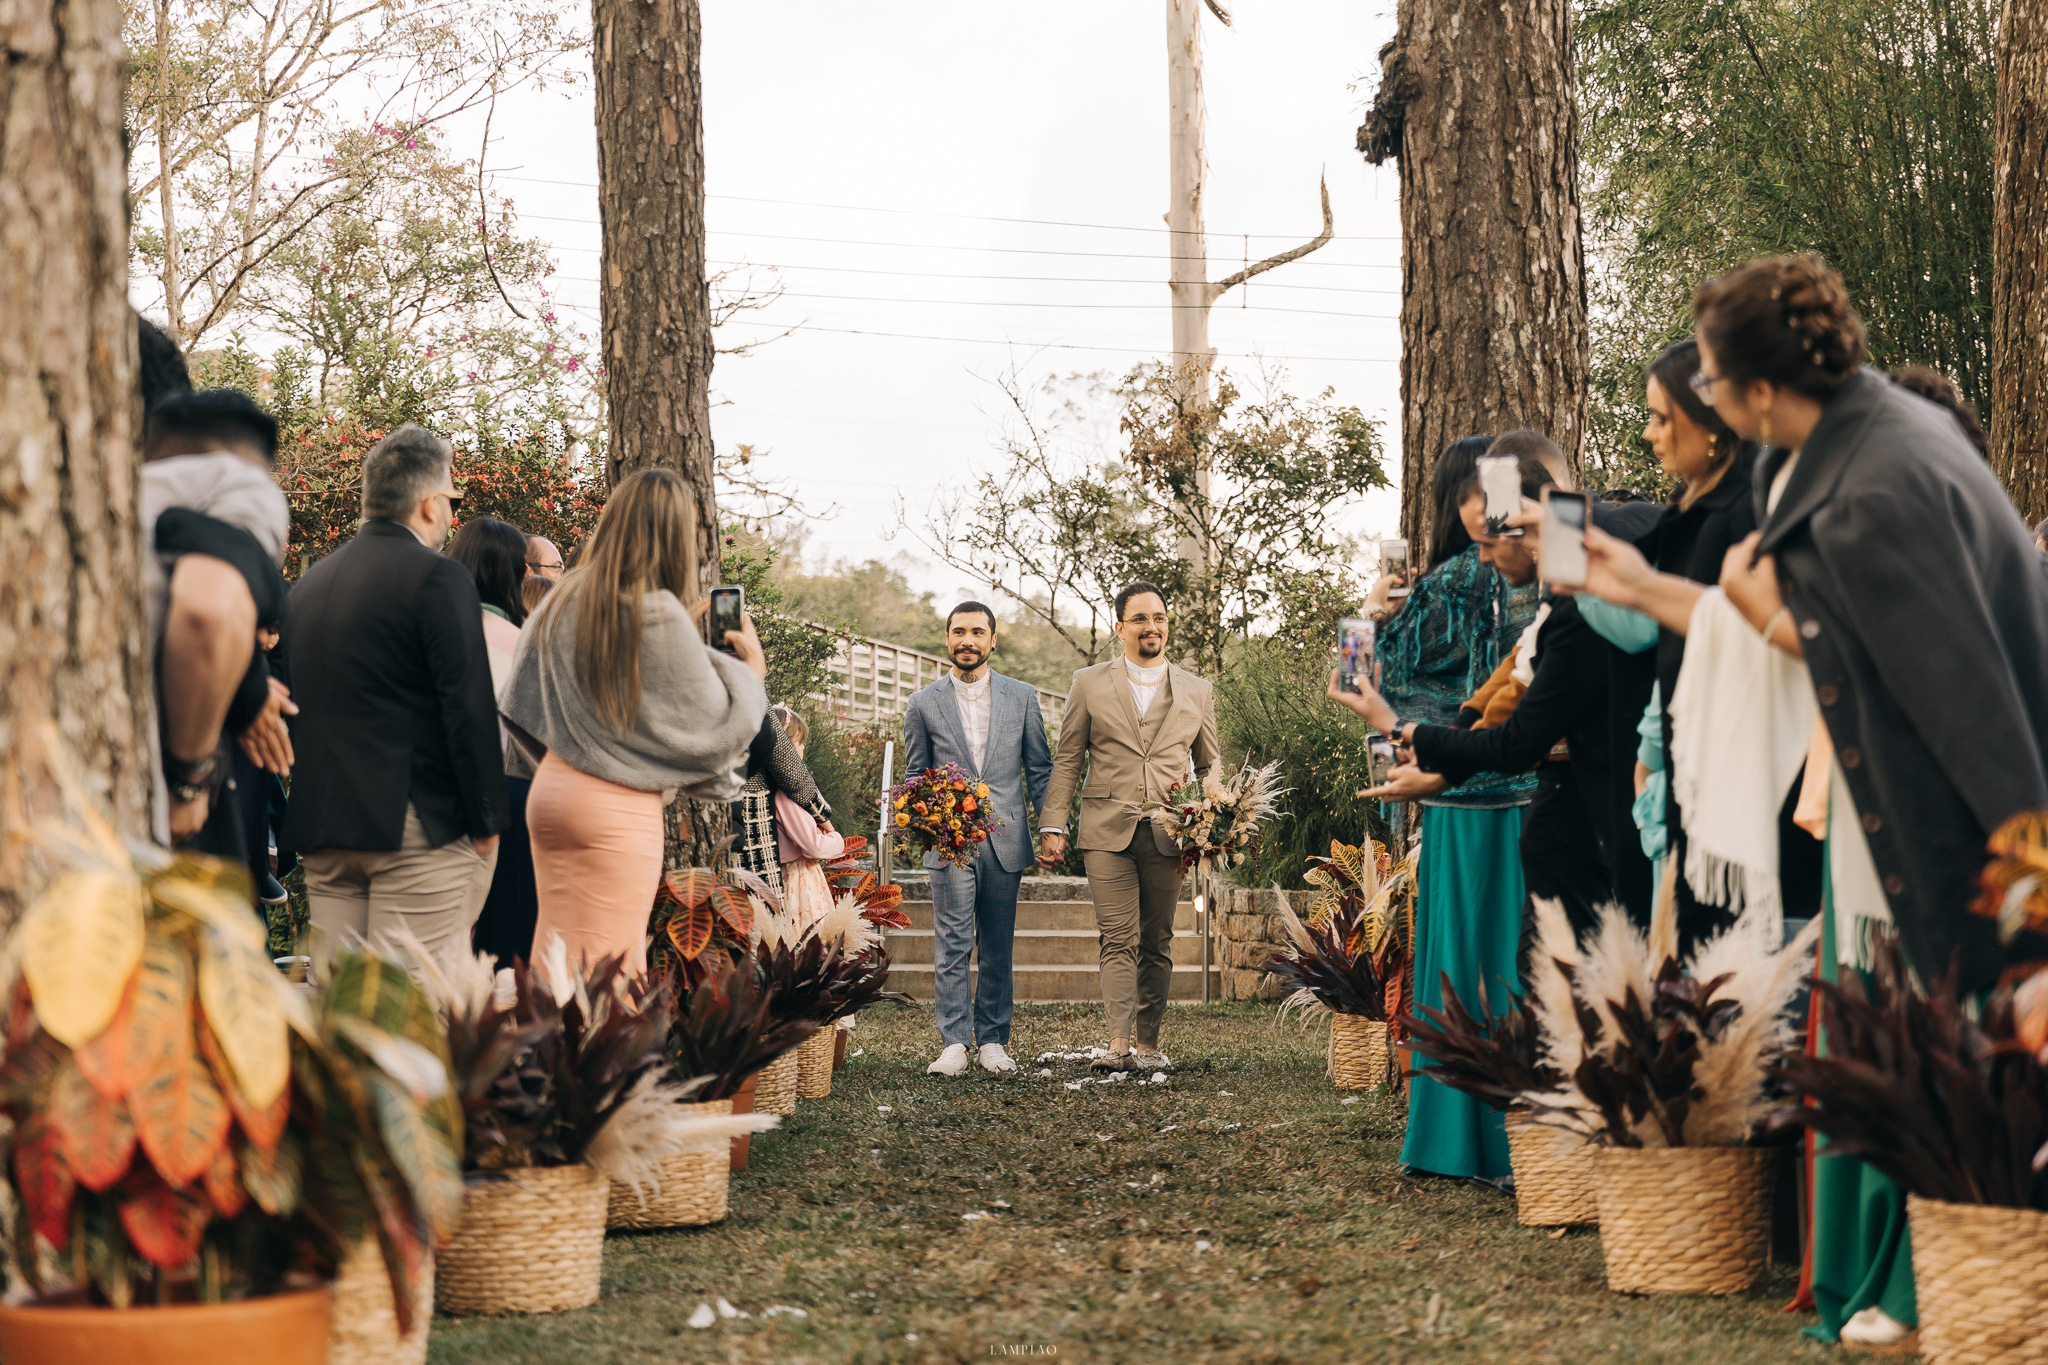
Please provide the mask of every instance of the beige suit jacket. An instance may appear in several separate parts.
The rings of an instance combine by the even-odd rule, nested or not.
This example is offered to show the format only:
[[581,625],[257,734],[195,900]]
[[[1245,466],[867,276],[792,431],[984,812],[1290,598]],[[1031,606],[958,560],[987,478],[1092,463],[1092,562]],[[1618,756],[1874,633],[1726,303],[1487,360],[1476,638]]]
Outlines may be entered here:
[[1211,683],[1174,665],[1169,671],[1168,683],[1151,707],[1168,707],[1148,745],[1141,740],[1140,720],[1121,658],[1077,671],[1073,678],[1044,808],[1047,823],[1055,822],[1068,810],[1072,793],[1081,782],[1086,758],[1086,784],[1081,793],[1081,814],[1074,844],[1081,849],[1121,851],[1129,846],[1146,805],[1162,802],[1171,788],[1191,776],[1206,777],[1219,754]]

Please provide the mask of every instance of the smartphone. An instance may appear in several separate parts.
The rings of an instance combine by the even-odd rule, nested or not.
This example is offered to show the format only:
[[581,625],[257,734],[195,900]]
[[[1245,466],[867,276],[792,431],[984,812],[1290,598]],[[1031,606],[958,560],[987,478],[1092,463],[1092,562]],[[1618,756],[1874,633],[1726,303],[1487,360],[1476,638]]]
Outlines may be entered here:
[[1380,557],[1382,573],[1401,576],[1404,586],[1390,590],[1389,597],[1406,597],[1410,592],[1406,585],[1409,573],[1408,542],[1404,539],[1389,539],[1379,541]]
[[1477,461],[1477,471],[1485,503],[1485,528],[1487,535],[1495,537],[1516,537],[1522,534],[1520,528],[1507,527],[1507,519],[1521,511],[1521,480],[1518,458],[1503,456],[1485,456]]
[[1338,687],[1341,692],[1360,694],[1359,680],[1361,676],[1370,678],[1374,649],[1374,622],[1361,618],[1342,618],[1339,623],[1339,642]]
[[1589,570],[1584,538],[1589,516],[1588,494],[1547,487],[1542,492],[1541,575],[1546,583],[1575,588],[1584,586]]
[[1398,762],[1396,747],[1390,739],[1384,736],[1374,735],[1369,741],[1370,784],[1375,787],[1383,785],[1389,780]]
[[743,630],[744,608],[744,588],[734,585],[720,585],[710,590],[710,604],[706,619],[707,640],[713,647],[731,653],[735,651],[725,638],[728,631],[737,632]]

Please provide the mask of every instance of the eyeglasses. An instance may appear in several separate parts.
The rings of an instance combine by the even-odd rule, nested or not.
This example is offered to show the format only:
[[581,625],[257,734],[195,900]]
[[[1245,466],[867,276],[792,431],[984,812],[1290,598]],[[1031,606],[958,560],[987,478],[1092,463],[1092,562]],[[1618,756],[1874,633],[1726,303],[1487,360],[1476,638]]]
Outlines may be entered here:
[[438,494],[445,498],[449,505],[451,513],[459,509],[464,499],[462,493],[450,491],[443,491]]
[[1688,386],[1711,402],[1713,386],[1723,381],[1723,376],[1709,375],[1703,370],[1697,370],[1689,377]]
[[1135,625],[1149,625],[1162,627],[1168,624],[1168,617],[1164,613],[1151,616],[1132,616],[1124,618],[1124,623]]
[[529,561],[526,566],[531,571],[562,570],[564,566],[560,561],[553,564]]

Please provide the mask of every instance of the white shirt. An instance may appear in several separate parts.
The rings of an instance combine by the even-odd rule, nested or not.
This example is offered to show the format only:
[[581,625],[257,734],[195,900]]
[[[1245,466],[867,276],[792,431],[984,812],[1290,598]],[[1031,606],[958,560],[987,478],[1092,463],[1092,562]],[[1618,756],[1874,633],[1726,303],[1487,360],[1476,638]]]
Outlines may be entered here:
[[955,671],[948,674],[960,712],[963,731],[977,771],[984,765],[989,728],[992,676],[986,671],[978,682],[970,683],[963,681]]
[[1140,668],[1131,664],[1127,656],[1123,661],[1133,700],[1141,720],[1165,681],[1168,665],[1164,662],[1150,669]]

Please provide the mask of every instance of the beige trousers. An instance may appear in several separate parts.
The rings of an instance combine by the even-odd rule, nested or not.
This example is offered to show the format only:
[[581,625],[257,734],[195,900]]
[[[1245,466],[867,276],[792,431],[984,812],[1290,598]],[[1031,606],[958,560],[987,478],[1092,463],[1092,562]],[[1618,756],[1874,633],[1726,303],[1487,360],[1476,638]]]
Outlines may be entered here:
[[1083,853],[1099,930],[1099,973],[1110,1038],[1130,1038],[1135,1046],[1156,1047],[1172,981],[1171,940],[1182,878],[1177,855],[1162,852],[1148,822],[1139,822],[1130,845],[1121,851],[1087,850]]
[[302,856],[312,926],[324,953],[361,942],[375,945],[392,933],[409,933],[440,961],[450,961],[470,952],[470,932],[490,889],[497,851],[481,856],[467,836],[438,847],[431,846],[416,812],[408,807],[399,851],[320,850]]

